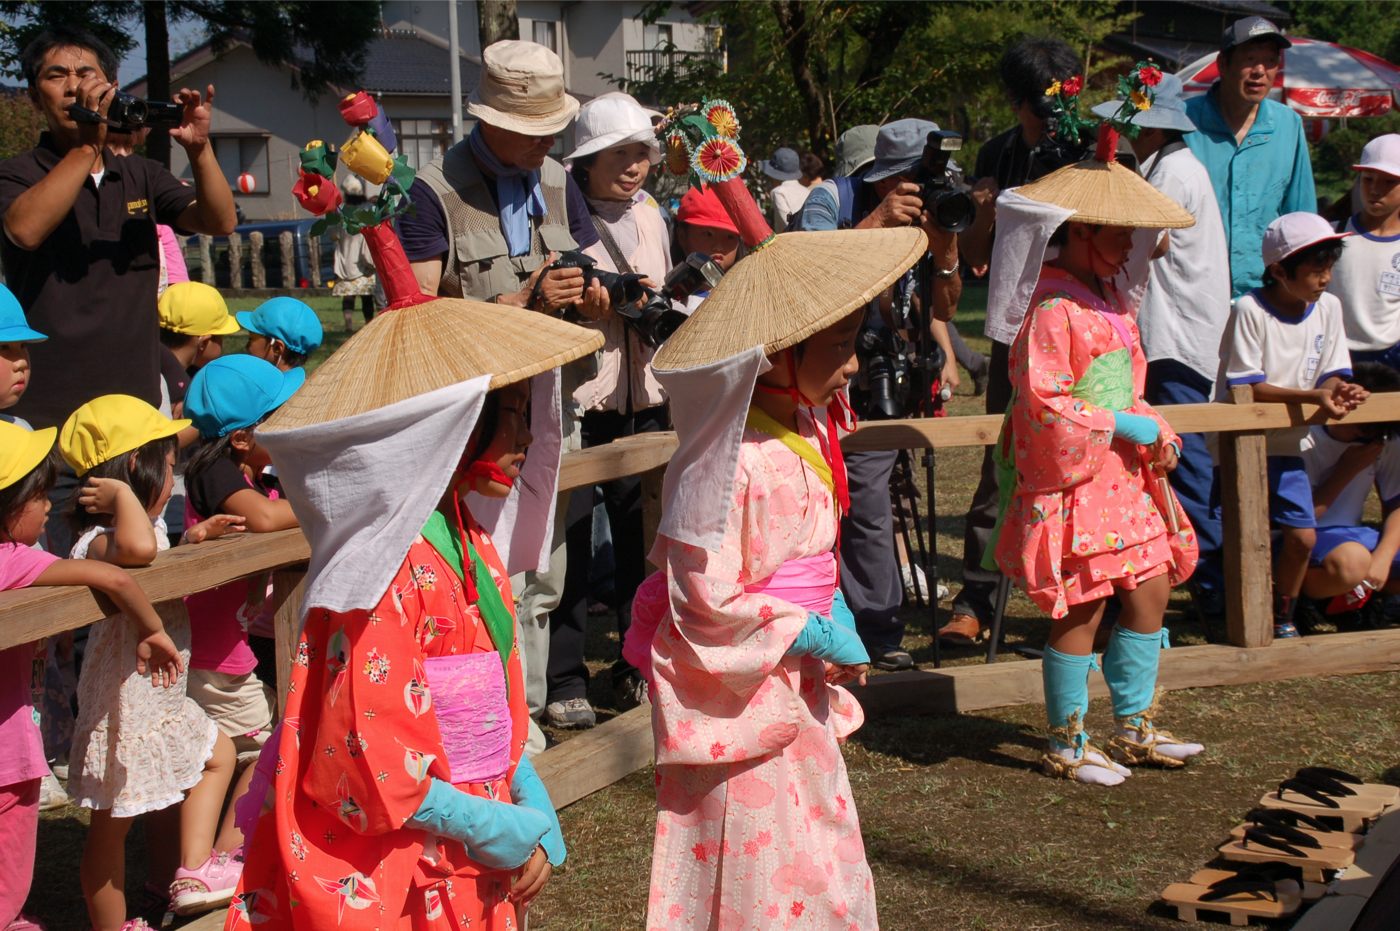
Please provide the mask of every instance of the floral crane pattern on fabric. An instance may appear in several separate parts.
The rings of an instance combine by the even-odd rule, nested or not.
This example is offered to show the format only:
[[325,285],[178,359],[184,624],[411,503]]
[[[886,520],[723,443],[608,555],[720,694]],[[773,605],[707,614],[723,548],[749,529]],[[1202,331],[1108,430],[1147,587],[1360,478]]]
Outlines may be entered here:
[[[1134,320],[1114,302],[1105,302],[1068,274],[1045,266],[1027,317],[1010,353],[1011,380],[1015,393],[999,447],[1014,461],[1015,483],[994,552],[998,566],[1053,618],[1063,617],[1071,605],[1108,597],[1115,586],[1129,588],[1166,571],[1174,584],[1191,576],[1198,555],[1195,534],[1185,513],[1151,466],[1151,450],[1113,437],[1115,409],[1156,419],[1164,442],[1180,442],[1165,421],[1142,398],[1147,366]],[[1172,534],[1162,516],[1175,508],[1178,531]]]
[[670,592],[658,584],[638,593],[633,616],[661,615],[653,648],[653,724],[656,734],[658,810],[647,928],[877,928],[872,880],[839,743],[863,723],[862,710],[847,690],[826,685],[821,660],[784,655],[807,621],[807,609],[760,591],[786,561],[832,552],[837,520],[831,492],[819,475],[783,442],[751,428],[745,431],[724,543],[715,553],[659,537],[652,559],[665,565]]
[[[312,608],[295,655],[274,783],[275,807],[261,818],[225,928],[327,929],[394,931],[500,931],[517,928],[514,905],[506,900],[514,874],[486,868],[470,859],[461,843],[403,827],[423,801],[432,777],[452,781],[444,740],[427,671],[433,658],[490,654],[499,662],[499,653],[475,604],[469,603],[460,575],[422,535],[415,540],[389,588],[373,610],[341,613]],[[504,665],[510,733],[504,776],[486,782],[457,783],[457,788],[477,796],[510,801],[510,780],[524,748],[527,716],[519,653],[513,644]],[[468,533],[507,606],[513,603],[509,583],[490,539],[472,524]]]

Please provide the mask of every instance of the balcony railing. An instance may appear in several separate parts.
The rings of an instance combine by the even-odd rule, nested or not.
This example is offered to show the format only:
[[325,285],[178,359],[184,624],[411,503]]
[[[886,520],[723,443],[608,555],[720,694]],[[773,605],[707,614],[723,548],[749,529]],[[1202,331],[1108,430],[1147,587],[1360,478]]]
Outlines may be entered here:
[[625,52],[628,81],[647,81],[667,72],[682,74],[700,65],[711,64],[724,68],[724,53],[718,50],[702,51],[660,48],[648,50],[632,51]]

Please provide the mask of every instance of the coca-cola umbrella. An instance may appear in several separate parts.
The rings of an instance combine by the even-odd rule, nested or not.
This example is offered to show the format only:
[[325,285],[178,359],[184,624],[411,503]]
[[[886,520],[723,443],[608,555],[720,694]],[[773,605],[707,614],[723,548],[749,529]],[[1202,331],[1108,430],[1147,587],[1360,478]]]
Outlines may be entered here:
[[[1283,50],[1283,61],[1270,96],[1285,103],[1303,117],[1321,118],[1328,117],[1341,118],[1385,115],[1400,98],[1400,67],[1368,52],[1320,40],[1289,36],[1293,46]],[[1193,62],[1178,73],[1187,96],[1206,92],[1219,76],[1215,52]]]

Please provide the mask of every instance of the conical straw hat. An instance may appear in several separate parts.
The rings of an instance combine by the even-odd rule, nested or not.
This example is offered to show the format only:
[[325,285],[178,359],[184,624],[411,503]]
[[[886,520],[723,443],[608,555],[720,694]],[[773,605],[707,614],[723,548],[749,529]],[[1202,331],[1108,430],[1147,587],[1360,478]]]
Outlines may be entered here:
[[761,345],[768,355],[789,347],[830,326],[879,295],[927,251],[927,238],[918,227],[887,229],[784,233],[736,263],[687,321],[660,347],[652,362],[656,371],[684,370],[716,362]]
[[1018,192],[1027,198],[1073,210],[1072,221],[1115,226],[1165,229],[1189,227],[1195,224],[1195,218],[1178,203],[1156,189],[1134,171],[1115,162],[1088,159],[1058,170],[1036,181],[1018,188]]
[[265,423],[266,431],[289,430],[353,416],[484,375],[491,374],[490,389],[517,382],[579,358],[599,348],[603,342],[602,334],[547,315],[514,307],[455,298],[438,298],[380,313],[316,369],[304,386]]

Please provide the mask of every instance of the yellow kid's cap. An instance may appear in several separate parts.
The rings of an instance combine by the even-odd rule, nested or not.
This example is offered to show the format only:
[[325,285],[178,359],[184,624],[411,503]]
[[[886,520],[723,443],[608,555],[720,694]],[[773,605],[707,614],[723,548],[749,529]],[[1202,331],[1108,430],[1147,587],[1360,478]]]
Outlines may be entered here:
[[159,325],[163,328],[179,334],[195,336],[229,335],[239,332],[241,327],[229,313],[224,299],[215,288],[200,282],[180,282],[169,286],[160,297],[158,303]]
[[66,461],[79,476],[117,456],[137,449],[153,441],[173,436],[192,424],[188,419],[172,420],[144,401],[127,395],[113,394],[102,396],[81,406],[65,422],[59,434],[59,450]]
[[0,489],[9,487],[22,479],[41,463],[53,447],[57,430],[52,427],[32,431],[22,426],[6,421],[0,421]]

